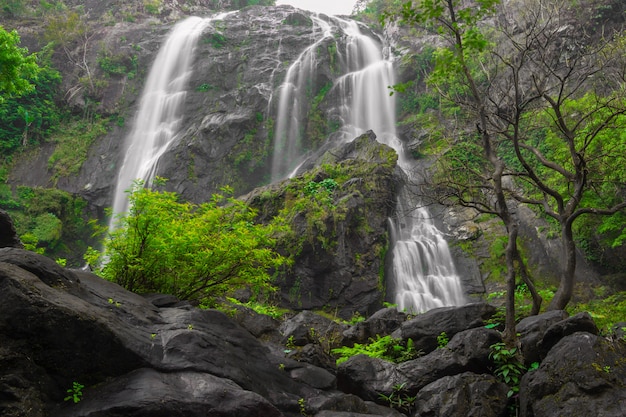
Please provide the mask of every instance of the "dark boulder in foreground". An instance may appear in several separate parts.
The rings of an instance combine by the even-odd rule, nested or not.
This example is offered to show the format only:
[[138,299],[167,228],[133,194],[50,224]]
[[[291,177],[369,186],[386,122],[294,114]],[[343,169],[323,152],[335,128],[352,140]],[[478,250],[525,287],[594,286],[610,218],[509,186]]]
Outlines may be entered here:
[[[9,417],[88,416],[282,416],[299,415],[303,406],[312,414],[325,410],[348,412],[357,409],[363,414],[395,416],[395,411],[334,390],[335,376],[324,369],[276,355],[249,332],[219,311],[198,309],[184,303],[175,307],[157,307],[151,301],[154,297],[144,298],[87,272],[66,270],[41,255],[14,248],[0,249],[0,409],[0,415]],[[63,401],[75,382],[82,384],[80,402]]]
[[[401,322],[402,315],[384,309],[362,324],[347,326],[306,311],[280,323],[250,314],[235,316],[245,327],[220,311],[199,309],[166,297],[141,297],[87,272],[69,270],[40,255],[17,248],[0,248],[0,414],[4,417],[118,417],[169,416],[271,417],[275,416],[350,417],[503,416],[510,404],[507,387],[493,375],[498,366],[490,358],[491,346],[502,341],[500,333],[482,326],[494,310],[490,305],[478,304],[434,310],[409,321]],[[596,335],[597,329],[588,313],[567,317],[563,312],[547,313],[519,324],[525,359],[543,358],[539,368],[524,375],[520,389],[521,413],[527,417],[570,416],[626,416],[626,341],[619,337],[605,338]],[[389,333],[399,326],[392,334],[413,338],[429,349],[444,330],[451,340],[415,359],[398,364],[363,355],[354,356],[336,368],[330,349],[342,340],[348,344],[375,332]],[[75,383],[81,384],[78,403],[65,400]]]
[[579,417],[595,416],[602,417],[622,417],[626,415],[626,342],[622,340],[611,340],[585,332],[577,332],[562,339],[551,349],[537,370],[527,373],[522,379],[520,393],[521,415],[527,417],[551,417],[556,416]]

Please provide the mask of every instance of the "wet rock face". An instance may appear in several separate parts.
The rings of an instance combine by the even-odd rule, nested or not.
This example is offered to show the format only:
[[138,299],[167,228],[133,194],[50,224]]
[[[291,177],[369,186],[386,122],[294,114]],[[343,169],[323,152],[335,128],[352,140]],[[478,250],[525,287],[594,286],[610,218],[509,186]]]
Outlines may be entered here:
[[19,248],[23,247],[23,246],[17,234],[12,220],[6,211],[0,209],[0,248],[7,247],[14,247]]
[[[309,179],[319,182],[329,177],[326,171],[316,164],[321,163],[353,176],[333,191],[332,206],[324,207],[324,214],[304,208],[295,214],[291,226],[295,233],[294,241],[304,236],[302,246],[294,256],[294,265],[283,273],[275,284],[279,287],[283,304],[297,310],[308,310],[325,309],[332,310],[340,318],[349,319],[357,312],[362,315],[372,314],[382,306],[383,299],[381,270],[383,270],[384,254],[388,247],[387,220],[392,213],[397,182],[395,171],[396,152],[377,141],[371,130],[351,142],[322,155],[311,163],[312,170],[303,173],[308,176],[293,179],[303,187]],[[248,203],[259,210],[259,215],[262,221],[269,219],[288,204],[294,205],[294,193],[298,195],[301,191],[294,191],[288,182],[257,188],[245,197]],[[288,252],[295,244],[289,240],[281,250]]]
[[574,417],[596,415],[608,417],[626,416],[626,344],[618,339],[613,341],[585,332],[577,332],[562,339],[552,348],[537,370],[526,374],[522,379],[520,391],[521,415],[527,417],[570,416]]

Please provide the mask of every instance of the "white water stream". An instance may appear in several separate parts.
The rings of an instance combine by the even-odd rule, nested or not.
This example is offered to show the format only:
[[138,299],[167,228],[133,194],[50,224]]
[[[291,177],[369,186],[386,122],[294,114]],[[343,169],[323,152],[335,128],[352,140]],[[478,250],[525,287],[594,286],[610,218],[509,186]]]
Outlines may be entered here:
[[[322,34],[300,57],[289,69],[282,90],[275,136],[273,179],[279,179],[279,174],[288,172],[285,167],[299,164],[305,155],[299,154],[301,135],[302,113],[299,109],[299,103],[304,100],[302,80],[313,79],[316,69],[318,45],[330,36],[333,31],[338,31],[347,38],[345,50],[336,49],[344,65],[344,73],[335,80],[333,89],[339,88],[341,100],[339,109],[343,123],[339,137],[340,142],[350,141],[370,129],[374,131],[379,141],[395,149],[399,156],[398,163],[412,183],[413,162],[408,159],[396,132],[395,99],[389,95],[388,86],[395,85],[393,63],[384,57],[379,42],[369,36],[364,35],[355,21],[338,18],[331,18],[332,25],[316,18],[314,22],[322,28]],[[400,310],[417,313],[444,306],[463,305],[465,299],[448,246],[442,234],[435,226],[428,211],[411,195],[408,184],[399,196],[396,217],[390,220],[392,261],[390,282],[387,287],[394,293],[393,300]]]
[[158,160],[175,139],[183,119],[183,111],[187,85],[191,72],[195,46],[203,30],[214,20],[224,18],[224,13],[210,18],[190,17],[176,24],[161,48],[151,69],[141,97],[139,107],[131,133],[125,139],[125,157],[119,172],[113,202],[113,215],[110,222],[110,231],[116,227],[117,216],[128,211],[128,196],[126,191],[130,188],[135,180],[142,180],[148,187],[155,176]]

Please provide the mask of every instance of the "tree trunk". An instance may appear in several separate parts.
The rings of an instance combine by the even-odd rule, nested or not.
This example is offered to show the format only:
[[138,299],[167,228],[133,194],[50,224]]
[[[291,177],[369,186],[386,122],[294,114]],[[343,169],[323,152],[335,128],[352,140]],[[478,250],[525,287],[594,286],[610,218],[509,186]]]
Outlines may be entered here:
[[530,276],[525,264],[518,250],[516,253],[516,259],[518,263],[518,268],[522,279],[527,286],[531,295],[532,299],[532,308],[530,314],[531,316],[539,314],[539,313],[543,300],[537,291],[533,281]]
[[509,346],[513,346],[516,336],[515,328],[516,324],[515,317],[515,263],[517,252],[517,247],[516,243],[518,232],[517,225],[513,222],[508,221],[510,224],[506,225],[508,232],[508,242],[505,251],[506,266],[507,270],[506,277],[506,285],[507,289],[506,296],[506,309],[505,328],[503,336],[503,341]]
[[548,307],[548,310],[563,310],[569,302],[573,293],[575,279],[576,259],[576,246],[573,237],[571,222],[567,221],[562,225],[562,246],[564,263],[562,267],[559,286],[555,295]]

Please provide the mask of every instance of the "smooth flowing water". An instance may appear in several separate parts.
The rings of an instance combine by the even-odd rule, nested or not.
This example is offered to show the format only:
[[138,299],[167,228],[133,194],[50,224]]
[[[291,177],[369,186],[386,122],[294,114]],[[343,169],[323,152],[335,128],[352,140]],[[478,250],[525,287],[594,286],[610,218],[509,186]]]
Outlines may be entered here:
[[223,14],[210,18],[190,17],[176,24],[169,34],[164,44],[161,48],[151,69],[141,97],[139,107],[131,133],[125,138],[125,157],[119,172],[113,202],[113,214],[110,224],[110,230],[116,227],[116,216],[128,211],[128,196],[126,192],[132,185],[135,180],[141,180],[149,186],[154,177],[159,159],[176,137],[183,118],[183,111],[187,85],[191,72],[195,46],[201,33],[212,21],[223,17]]
[[[396,132],[395,99],[389,95],[388,87],[395,84],[393,63],[384,57],[380,42],[363,33],[356,22],[339,18],[331,18],[330,23],[314,20],[324,29],[319,37],[289,69],[285,83],[282,87],[275,140],[274,169],[274,180],[281,173],[286,174],[285,167],[301,161],[305,155],[298,154],[303,111],[299,109],[299,103],[307,99],[302,93],[305,89],[297,86],[304,80],[314,78],[317,62],[315,55],[320,43],[336,32],[346,39],[344,48],[337,45],[343,72],[335,81],[333,88],[339,90],[340,103],[338,109],[342,123],[338,137],[339,143],[352,140],[368,130],[373,130],[379,141],[395,149],[399,156],[398,164],[406,173],[410,184],[416,179],[412,177],[413,163],[407,156]],[[397,204],[397,215],[390,220],[392,261],[388,287],[393,293],[393,300],[398,309],[417,313],[438,307],[465,304],[465,297],[448,246],[442,234],[433,223],[430,213],[414,197],[407,185],[400,193]]]
[[307,95],[311,87],[311,82],[317,69],[317,61],[316,52],[319,46],[328,38],[332,38],[331,25],[327,22],[313,15],[312,20],[315,30],[319,35],[315,36],[314,42],[304,50],[288,69],[284,81],[280,87],[278,106],[278,116],[276,122],[274,142],[274,150],[272,162],[272,182],[284,178],[286,172],[291,172],[298,167],[303,155],[302,139],[303,121],[310,107],[310,99]]

